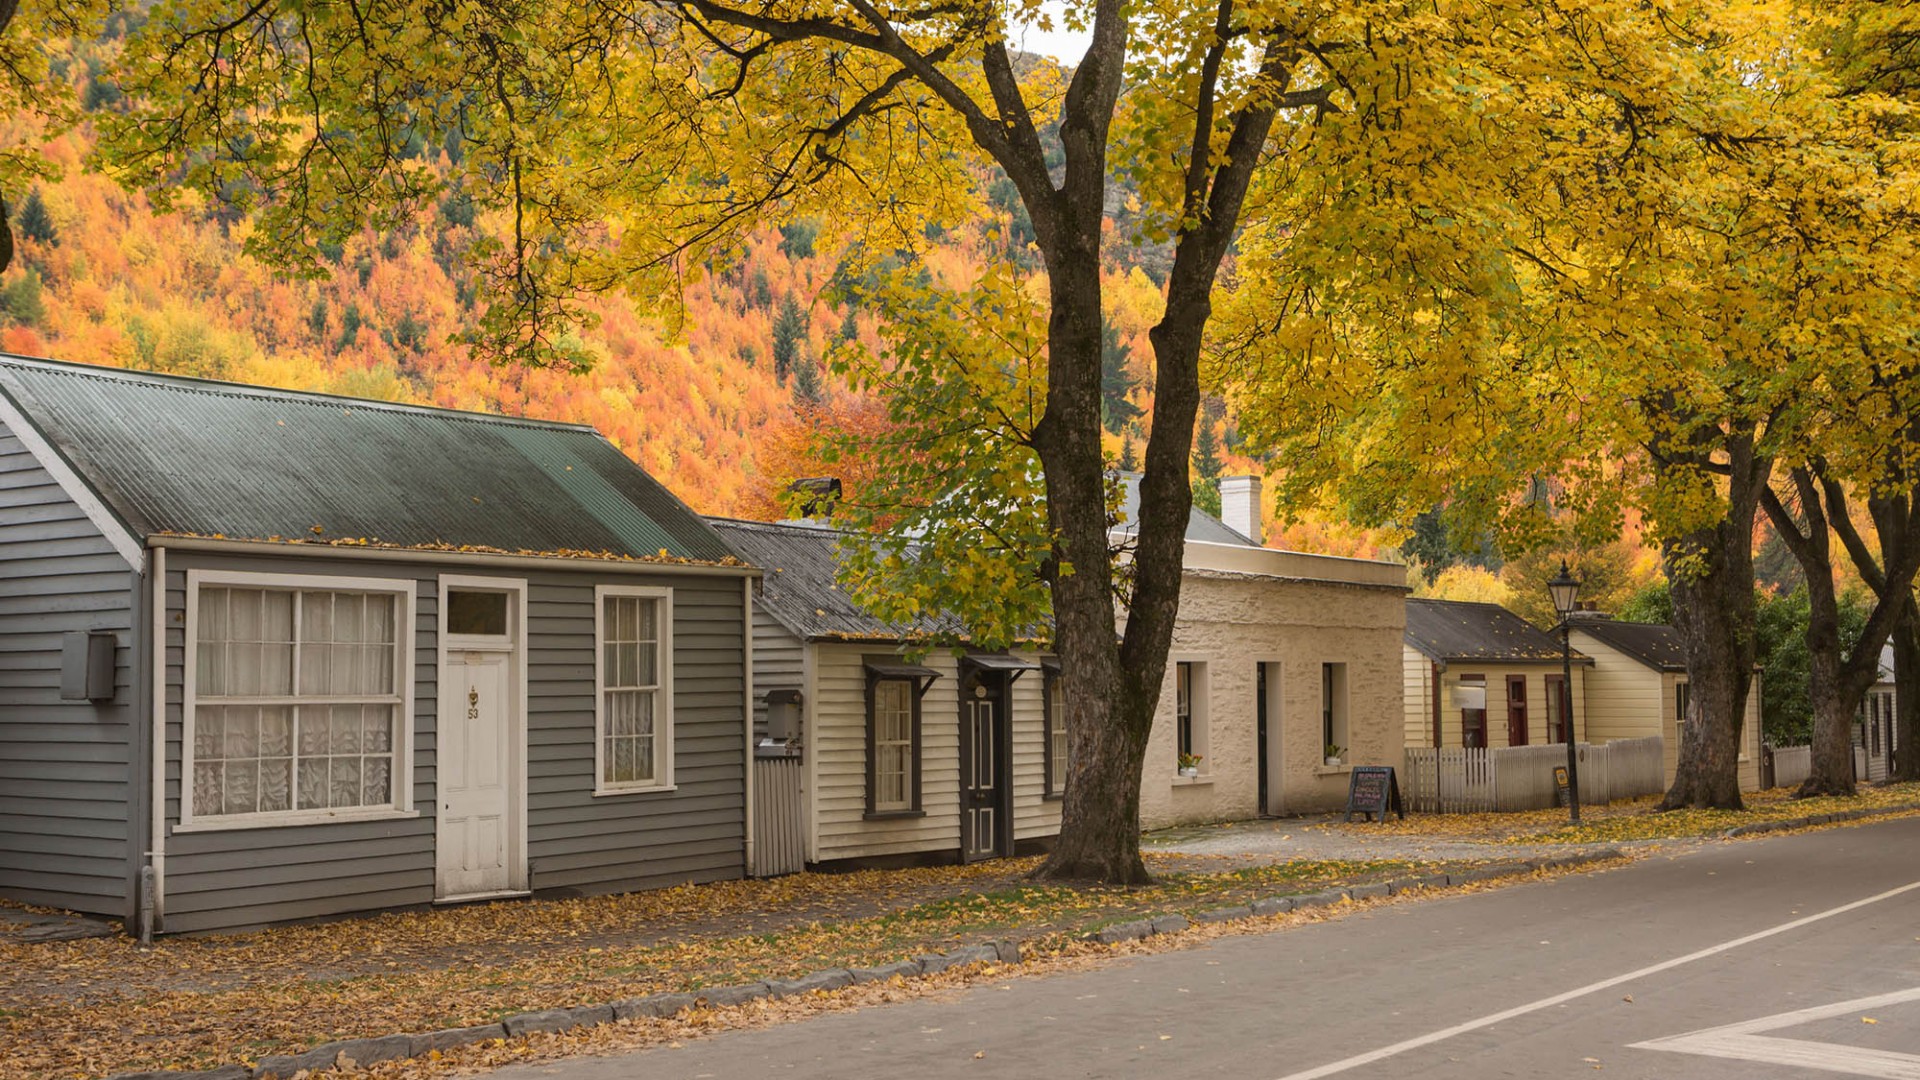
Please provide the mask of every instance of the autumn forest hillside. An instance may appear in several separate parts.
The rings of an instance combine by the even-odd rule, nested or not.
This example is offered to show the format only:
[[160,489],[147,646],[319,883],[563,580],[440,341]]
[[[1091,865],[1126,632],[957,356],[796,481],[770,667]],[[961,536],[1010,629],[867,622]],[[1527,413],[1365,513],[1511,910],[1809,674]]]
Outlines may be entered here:
[[[582,336],[593,367],[584,373],[495,367],[470,357],[455,339],[478,316],[466,256],[479,228],[471,203],[449,197],[390,234],[364,233],[323,254],[330,272],[318,280],[287,279],[241,253],[249,223],[194,204],[158,214],[146,198],[87,168],[85,129],[46,146],[62,175],[40,183],[18,205],[19,259],[0,281],[0,348],[18,354],[590,424],[702,512],[765,517],[781,514],[780,490],[807,465],[808,426],[859,421],[872,411],[826,371],[822,359],[839,340],[862,337],[879,346],[873,315],[830,298],[839,260],[804,222],[758,233],[734,266],[689,282],[669,322],[616,295],[591,302],[597,325]],[[1159,315],[1160,289],[1139,266],[1111,269],[1113,367],[1108,390],[1119,404],[1113,438],[1116,457],[1152,422],[1144,332]],[[1019,242],[1018,224],[1008,221],[1004,239],[954,236],[932,238],[920,258],[959,275]],[[1251,467],[1222,445],[1221,467]],[[1212,418],[1231,444],[1223,407]]]

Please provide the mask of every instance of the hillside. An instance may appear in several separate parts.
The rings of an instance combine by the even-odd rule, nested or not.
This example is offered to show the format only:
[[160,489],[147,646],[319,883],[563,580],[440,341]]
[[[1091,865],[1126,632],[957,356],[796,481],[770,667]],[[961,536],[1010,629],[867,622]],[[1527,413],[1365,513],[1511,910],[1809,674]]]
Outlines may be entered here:
[[[447,201],[398,234],[357,236],[331,256],[331,273],[325,280],[287,280],[241,253],[248,225],[203,208],[156,214],[145,199],[84,168],[85,132],[55,140],[45,150],[65,174],[32,190],[19,212],[19,258],[0,282],[0,348],[20,354],[591,424],[702,512],[777,517],[779,490],[807,466],[806,425],[872,423],[875,410],[827,377],[825,404],[803,415],[792,381],[773,372],[776,326],[789,302],[798,314],[800,362],[816,362],[839,337],[859,335],[879,345],[872,316],[832,305],[821,296],[839,264],[835,251],[815,250],[811,228],[768,229],[754,238],[737,267],[687,287],[683,328],[677,340],[623,297],[595,301],[599,325],[583,337],[599,360],[588,374],[498,368],[476,361],[450,340],[475,317],[472,287],[462,260],[478,224],[470,207]],[[1141,269],[1114,267],[1110,274],[1118,374],[1114,392],[1139,415],[1116,427],[1138,446],[1151,419],[1147,328],[1159,317],[1160,289]],[[960,274],[1001,252],[949,235],[926,256],[930,265]],[[1223,467],[1246,470],[1252,463],[1233,455],[1230,427]]]

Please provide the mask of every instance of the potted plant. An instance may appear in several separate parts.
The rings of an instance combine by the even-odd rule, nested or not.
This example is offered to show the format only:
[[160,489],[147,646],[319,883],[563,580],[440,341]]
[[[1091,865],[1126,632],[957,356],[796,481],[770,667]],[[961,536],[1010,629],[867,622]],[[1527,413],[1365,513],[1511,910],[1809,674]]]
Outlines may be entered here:
[[1177,758],[1178,774],[1184,777],[1197,777],[1199,764],[1202,759],[1201,755],[1185,753],[1180,753]]
[[1342,762],[1343,747],[1329,743],[1324,748],[1324,764],[1328,766],[1339,766]]

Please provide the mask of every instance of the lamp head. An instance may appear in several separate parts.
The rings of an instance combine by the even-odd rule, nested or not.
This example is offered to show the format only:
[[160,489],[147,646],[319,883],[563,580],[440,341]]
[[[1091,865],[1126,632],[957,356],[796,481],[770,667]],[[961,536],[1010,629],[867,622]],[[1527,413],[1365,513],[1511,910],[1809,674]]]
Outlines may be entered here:
[[1546,584],[1555,610],[1562,623],[1567,621],[1576,609],[1580,582],[1571,576],[1566,562],[1563,560],[1558,574]]

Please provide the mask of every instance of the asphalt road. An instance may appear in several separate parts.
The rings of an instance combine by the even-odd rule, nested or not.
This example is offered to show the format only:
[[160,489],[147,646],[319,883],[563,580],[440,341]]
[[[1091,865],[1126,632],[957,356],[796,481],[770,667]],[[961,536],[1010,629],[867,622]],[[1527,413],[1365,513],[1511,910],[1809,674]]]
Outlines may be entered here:
[[1852,1075],[1920,1080],[1920,820],[1910,820],[1706,847],[1605,872],[1390,907],[1275,933],[1225,937],[1203,947],[1122,960],[1092,971],[1022,978],[941,998],[837,1014],[622,1056],[517,1067],[495,1074],[501,1080],[625,1080],[629,1078],[906,1078],[910,1080],[1064,1077],[1278,1080],[1372,1076],[1460,1078],[1592,1076],[1745,1080]]

